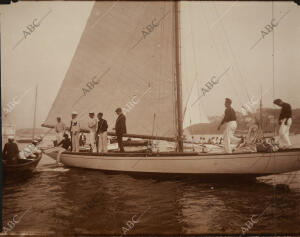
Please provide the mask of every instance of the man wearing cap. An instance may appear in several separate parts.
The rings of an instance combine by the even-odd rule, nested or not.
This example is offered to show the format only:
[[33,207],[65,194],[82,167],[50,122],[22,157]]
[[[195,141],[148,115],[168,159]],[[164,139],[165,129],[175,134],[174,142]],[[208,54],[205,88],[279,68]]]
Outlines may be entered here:
[[63,136],[65,132],[66,128],[65,124],[61,121],[61,117],[57,117],[57,125],[56,123],[55,128],[56,136],[57,144],[60,143],[63,138]]
[[75,111],[73,112],[72,113],[72,118],[71,122],[70,129],[72,144],[72,151],[75,152],[79,152],[79,139],[80,125],[78,120],[77,119],[77,112]]
[[232,102],[231,99],[227,98],[225,100],[225,105],[226,109],[225,111],[225,115],[222,121],[218,127],[218,130],[220,130],[220,128],[225,122],[225,128],[223,136],[224,138],[224,146],[226,153],[232,153],[231,143],[239,143],[240,141],[240,139],[234,136],[234,133],[237,127],[236,116],[234,109],[231,106]]
[[281,107],[281,110],[279,118],[279,126],[280,124],[279,133],[279,141],[280,147],[284,149],[288,148],[292,146],[289,136],[289,130],[291,126],[292,122],[292,109],[290,104],[284,102],[280,99],[277,99],[273,101],[273,103]]
[[19,150],[17,145],[14,141],[14,137],[13,136],[9,136],[8,138],[8,142],[5,145],[3,151],[3,161],[9,163],[13,163],[17,162],[17,161],[19,157]]
[[98,120],[98,126],[96,134],[98,137],[98,152],[107,152],[107,133],[108,125],[106,120],[102,118],[103,116],[103,112],[102,114],[101,112],[97,114]]
[[114,111],[117,113],[118,117],[116,121],[115,127],[117,139],[120,152],[124,152],[123,144],[122,142],[123,134],[125,134],[127,133],[126,126],[126,118],[124,114],[122,113],[122,109],[120,108],[118,108]]
[[97,151],[96,148],[95,138],[97,123],[97,118],[96,120],[94,112],[90,112],[89,115],[88,128],[89,126],[89,138],[91,150],[92,152],[96,152]]

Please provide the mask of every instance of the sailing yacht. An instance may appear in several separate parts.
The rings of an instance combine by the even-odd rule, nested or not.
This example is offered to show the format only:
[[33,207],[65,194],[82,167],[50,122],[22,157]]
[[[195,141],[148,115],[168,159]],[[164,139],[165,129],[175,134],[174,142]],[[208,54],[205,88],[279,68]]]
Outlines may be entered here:
[[[177,146],[176,151],[168,152],[132,152],[116,153],[112,152],[102,153],[72,152],[65,151],[60,156],[61,163],[68,166],[100,170],[134,172],[189,174],[204,174],[247,175],[259,176],[300,170],[300,149],[292,149],[285,151],[270,153],[236,153],[228,154],[218,153],[184,152],[183,139],[185,127],[198,122],[208,122],[204,111],[198,106],[193,106],[198,84],[193,82],[191,88],[186,88],[187,79],[181,76],[180,25],[179,2],[163,1],[147,2],[107,2],[96,2],[92,10],[72,61],[61,87],[46,120],[42,126],[52,128],[55,124],[56,115],[61,115],[63,121],[69,121],[71,112],[75,110],[79,112],[78,118],[83,131],[88,131],[87,123],[88,119],[87,115],[89,111],[103,112],[105,118],[108,122],[110,131],[116,118],[114,110],[125,105],[134,98],[135,103],[127,114],[127,137],[176,142]],[[56,159],[58,152],[50,152],[46,154]],[[115,135],[111,131],[108,135]]]

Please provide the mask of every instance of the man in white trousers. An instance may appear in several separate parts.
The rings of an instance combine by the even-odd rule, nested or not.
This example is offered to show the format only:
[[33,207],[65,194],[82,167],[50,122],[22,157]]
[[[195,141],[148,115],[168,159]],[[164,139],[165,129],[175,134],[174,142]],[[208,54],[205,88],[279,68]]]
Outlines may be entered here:
[[292,109],[290,104],[284,102],[280,99],[277,99],[273,101],[273,103],[281,107],[281,110],[279,118],[279,126],[280,124],[279,133],[279,144],[280,148],[285,149],[289,148],[293,145],[292,144],[289,137],[289,130],[291,126],[292,122]]
[[77,119],[77,115],[78,115],[76,111],[75,111],[73,112],[72,113],[72,118],[71,122],[70,129],[72,144],[72,152],[79,152],[79,141],[80,125],[78,120]]
[[55,126],[56,138],[57,144],[61,142],[63,140],[63,136],[66,130],[66,128],[65,124],[61,121],[61,117],[57,117],[57,124]]
[[97,127],[97,118],[96,120],[94,112],[90,112],[89,115],[88,128],[89,126],[89,139],[92,152],[96,152],[97,151],[96,146],[95,136]]
[[232,102],[231,99],[227,98],[225,100],[225,105],[226,109],[225,111],[225,115],[222,121],[218,127],[218,131],[225,122],[225,129],[223,134],[224,140],[224,146],[226,153],[232,153],[232,150],[231,143],[238,143],[242,140],[234,136],[234,133],[237,127],[236,115],[234,110],[231,106]]
[[98,152],[107,152],[107,133],[108,125],[106,120],[102,118],[103,116],[103,112],[102,114],[101,112],[97,114],[98,120],[97,132],[96,133],[98,137]]

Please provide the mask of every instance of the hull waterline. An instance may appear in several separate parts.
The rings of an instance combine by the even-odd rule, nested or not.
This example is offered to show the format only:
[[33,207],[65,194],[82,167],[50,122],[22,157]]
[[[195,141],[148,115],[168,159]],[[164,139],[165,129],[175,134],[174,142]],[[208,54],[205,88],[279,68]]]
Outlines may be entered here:
[[[65,166],[110,171],[153,173],[182,174],[207,174],[205,175],[216,174],[243,175],[253,175],[258,176],[282,173],[300,170],[300,149],[290,149],[292,150],[272,153],[238,153],[228,154],[174,153],[167,152],[165,153],[103,153],[99,154],[93,153],[85,153],[63,152],[61,155],[61,161]],[[46,154],[56,159],[57,152]]]

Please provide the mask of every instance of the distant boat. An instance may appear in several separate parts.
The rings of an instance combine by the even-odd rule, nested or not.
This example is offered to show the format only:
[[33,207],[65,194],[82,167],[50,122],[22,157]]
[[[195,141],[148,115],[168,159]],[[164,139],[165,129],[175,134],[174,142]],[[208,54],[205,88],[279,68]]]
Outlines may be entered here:
[[[71,112],[77,110],[82,131],[87,131],[88,111],[102,112],[109,123],[116,120],[114,109],[123,105],[130,112],[126,113],[128,131],[132,132],[123,136],[153,140],[170,141],[176,143],[176,151],[164,152],[127,152],[121,153],[109,152],[105,153],[71,152],[66,151],[61,154],[61,161],[65,166],[111,171],[157,173],[192,174],[211,175],[219,174],[224,175],[248,175],[259,176],[300,170],[300,149],[292,149],[285,151],[266,153],[259,152],[223,154],[199,152],[184,152],[184,133],[183,128],[198,123],[208,122],[202,106],[204,102],[196,103],[202,90],[198,83],[189,83],[188,77],[181,77],[180,51],[180,40],[179,1],[152,1],[134,2],[120,1],[116,3],[110,2],[95,2],[89,18],[65,78],[46,120],[42,126],[52,128],[55,124],[56,117],[60,115],[63,121],[69,121]],[[51,157],[56,158],[57,152],[44,152]],[[134,99],[135,105],[129,106],[123,104]],[[205,101],[210,97],[202,95]],[[208,105],[216,101],[212,98]],[[89,87],[93,80],[93,88]],[[231,68],[229,66],[223,75]],[[115,135],[112,131],[109,136]],[[199,79],[196,75],[194,81]],[[213,66],[218,61],[213,61]],[[240,89],[241,94],[246,94]],[[103,17],[98,21],[100,15]]]
[[18,163],[16,164],[8,164],[2,163],[3,165],[3,170],[4,178],[7,179],[19,177],[26,177],[32,175],[32,174],[42,157],[42,153],[40,154],[39,154],[37,158],[31,159],[18,159]]

